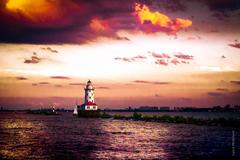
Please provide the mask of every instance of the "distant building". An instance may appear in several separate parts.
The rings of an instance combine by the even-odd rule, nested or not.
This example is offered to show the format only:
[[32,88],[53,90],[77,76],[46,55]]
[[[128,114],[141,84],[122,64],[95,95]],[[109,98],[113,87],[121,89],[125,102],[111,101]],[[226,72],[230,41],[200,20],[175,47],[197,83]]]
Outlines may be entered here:
[[154,106],[139,106],[141,107],[137,108],[137,110],[141,110],[142,111],[147,110],[148,111],[149,110],[154,111],[158,110],[158,107]]
[[171,109],[171,108],[167,106],[163,106],[158,109],[161,111],[170,111]]
[[87,83],[87,84],[84,90],[85,90],[85,95],[84,104],[83,104],[80,106],[78,106],[78,110],[98,110],[98,106],[97,105],[94,101],[94,89],[91,81],[89,80]]

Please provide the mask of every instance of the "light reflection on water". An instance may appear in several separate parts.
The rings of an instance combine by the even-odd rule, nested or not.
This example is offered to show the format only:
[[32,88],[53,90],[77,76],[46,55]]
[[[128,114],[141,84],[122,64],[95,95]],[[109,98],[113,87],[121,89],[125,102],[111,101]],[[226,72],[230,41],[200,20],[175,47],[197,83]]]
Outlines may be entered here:
[[167,156],[162,147],[158,147],[155,142],[159,141],[159,136],[167,137],[169,130],[165,127],[158,128],[154,128],[153,123],[147,123],[143,124],[142,122],[124,121],[116,120],[106,121],[106,123],[100,127],[105,132],[110,134],[109,137],[108,146],[105,146],[105,151],[100,151],[96,153],[96,156],[101,159],[104,158],[109,158],[109,156],[112,158],[125,158],[123,159],[130,158],[158,158],[159,156],[164,157],[162,156]]
[[[83,119],[74,117],[70,114],[65,114],[58,116],[32,115],[21,113],[0,113],[0,158],[11,159],[101,159],[188,159],[196,158],[203,159],[214,159],[222,157],[231,157],[232,131],[233,128],[198,126],[194,125],[178,124],[155,123],[151,122],[133,121],[106,119]],[[239,129],[235,128],[235,150],[236,154],[239,158],[239,138]]]

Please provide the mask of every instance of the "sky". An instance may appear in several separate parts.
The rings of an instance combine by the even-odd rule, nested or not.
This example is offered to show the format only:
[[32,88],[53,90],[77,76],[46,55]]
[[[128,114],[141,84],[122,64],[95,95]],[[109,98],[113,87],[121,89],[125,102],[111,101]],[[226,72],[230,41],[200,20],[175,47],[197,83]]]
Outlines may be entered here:
[[107,0],[40,0],[36,1],[28,0],[0,0],[0,106],[11,109],[40,108],[46,108],[53,105],[60,108],[67,108],[72,109],[74,105],[83,103],[85,82],[91,79],[95,88],[95,102],[102,108],[124,108],[130,106],[164,106],[185,107],[189,106],[204,107],[229,104],[233,105],[240,104],[240,0],[144,0],[140,1],[126,0],[117,1]]

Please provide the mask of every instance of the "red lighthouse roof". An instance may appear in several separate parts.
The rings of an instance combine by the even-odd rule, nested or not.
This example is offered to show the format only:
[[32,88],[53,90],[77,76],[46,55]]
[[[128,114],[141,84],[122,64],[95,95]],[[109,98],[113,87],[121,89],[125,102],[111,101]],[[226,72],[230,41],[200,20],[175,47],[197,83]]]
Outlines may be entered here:
[[95,103],[88,101],[90,102],[86,102],[85,105],[97,105]]

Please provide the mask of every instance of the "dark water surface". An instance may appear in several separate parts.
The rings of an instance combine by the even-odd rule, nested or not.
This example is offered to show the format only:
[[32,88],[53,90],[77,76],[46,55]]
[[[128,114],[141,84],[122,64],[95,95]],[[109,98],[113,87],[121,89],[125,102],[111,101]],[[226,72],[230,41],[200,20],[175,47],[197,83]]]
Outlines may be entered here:
[[[172,159],[231,159],[233,154],[238,160],[240,157],[240,128],[234,128],[215,126],[201,126],[185,124],[173,124],[125,120],[101,119],[84,119],[75,117],[70,113],[66,113],[58,116],[33,115],[22,113],[0,113],[0,159],[80,159],[161,159],[165,160]],[[233,139],[233,131],[235,136]]]

